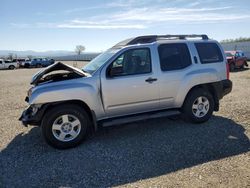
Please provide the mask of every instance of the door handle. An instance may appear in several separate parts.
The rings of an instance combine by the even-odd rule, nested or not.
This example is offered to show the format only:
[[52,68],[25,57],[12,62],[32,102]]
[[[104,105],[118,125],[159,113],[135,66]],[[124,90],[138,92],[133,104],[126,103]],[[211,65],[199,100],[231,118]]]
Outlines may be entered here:
[[158,80],[156,79],[158,78],[152,78],[150,77],[146,79],[145,82],[151,83]]

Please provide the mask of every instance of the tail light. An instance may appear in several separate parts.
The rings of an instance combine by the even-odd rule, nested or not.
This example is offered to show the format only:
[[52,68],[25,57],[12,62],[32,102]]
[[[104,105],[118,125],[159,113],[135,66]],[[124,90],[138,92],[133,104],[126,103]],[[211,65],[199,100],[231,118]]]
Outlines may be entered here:
[[228,80],[229,78],[229,64],[230,63],[226,62],[226,74]]

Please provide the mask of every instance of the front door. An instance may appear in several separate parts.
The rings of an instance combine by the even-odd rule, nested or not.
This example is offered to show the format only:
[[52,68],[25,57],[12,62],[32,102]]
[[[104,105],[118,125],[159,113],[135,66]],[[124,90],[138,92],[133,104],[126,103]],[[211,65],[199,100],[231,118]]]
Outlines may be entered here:
[[128,50],[121,54],[116,60],[111,63],[107,69],[103,69],[104,72],[101,80],[102,94],[104,106],[105,111],[107,116],[112,117],[121,115],[125,115],[143,112],[151,111],[159,108],[159,90],[157,80],[157,75],[152,62],[149,48],[138,48]]

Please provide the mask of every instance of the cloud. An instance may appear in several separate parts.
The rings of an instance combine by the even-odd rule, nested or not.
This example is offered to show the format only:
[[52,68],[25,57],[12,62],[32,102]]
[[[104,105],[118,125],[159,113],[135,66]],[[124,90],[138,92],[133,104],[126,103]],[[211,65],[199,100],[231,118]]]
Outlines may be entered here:
[[[185,5],[182,0],[167,0],[155,0],[156,3],[152,4],[152,0],[126,0],[128,1],[121,0],[119,1],[111,1],[105,5],[106,8],[119,7],[119,9],[112,9],[109,11],[104,11],[104,14],[88,15],[86,13],[84,19],[79,18],[55,22],[53,23],[49,22],[28,24],[26,23],[11,23],[13,27],[25,28],[29,27],[40,28],[56,28],[85,29],[139,29],[152,28],[156,26],[162,26],[178,24],[204,24],[225,22],[229,22],[250,19],[250,14],[237,11],[232,11],[232,6],[219,6],[215,7],[207,6],[200,7],[201,1],[197,0]],[[102,5],[93,7],[78,8],[67,10],[69,14],[74,12],[81,11],[84,9],[100,8]],[[179,7],[171,7],[167,2],[173,2],[183,4]],[[142,6],[149,3],[150,1],[152,6]],[[214,0],[208,0],[210,3]]]
[[54,29],[52,28],[65,29],[145,29],[146,27],[145,25],[141,24],[137,24],[121,23],[111,22],[107,20],[101,21],[97,22],[99,21],[93,22],[94,21],[69,20],[71,21],[66,21],[62,23],[44,23],[40,22],[33,24],[15,23],[11,23],[11,27],[12,26],[16,28],[49,28]]
[[227,7],[205,8],[196,9],[192,8],[160,8],[156,10],[156,8],[147,8],[143,7],[145,8],[137,8],[126,12],[122,12],[117,14],[114,14],[111,19],[115,20],[126,21],[128,22],[131,21],[135,22],[136,21],[148,23],[156,23],[179,22],[191,22],[189,21],[204,23],[204,21],[227,21],[240,20],[250,18],[250,15],[238,14],[226,13],[220,12],[224,10],[228,10],[232,7]]
[[138,24],[120,23],[113,23],[109,21],[105,20],[106,21],[97,22],[87,21],[73,20],[66,23],[60,24],[56,24],[55,27],[58,28],[63,28],[78,29],[82,28],[89,29],[143,29],[147,27],[142,24]]

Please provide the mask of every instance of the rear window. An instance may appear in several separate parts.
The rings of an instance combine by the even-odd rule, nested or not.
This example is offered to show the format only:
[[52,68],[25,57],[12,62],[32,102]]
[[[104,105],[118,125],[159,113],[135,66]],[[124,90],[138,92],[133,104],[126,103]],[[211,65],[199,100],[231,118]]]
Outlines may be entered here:
[[216,43],[195,43],[196,48],[198,52],[200,60],[202,64],[213,63],[221,62],[223,61],[223,57],[220,49]]

